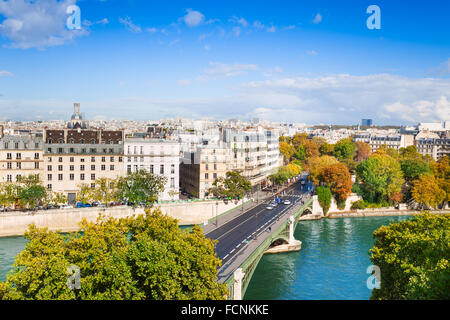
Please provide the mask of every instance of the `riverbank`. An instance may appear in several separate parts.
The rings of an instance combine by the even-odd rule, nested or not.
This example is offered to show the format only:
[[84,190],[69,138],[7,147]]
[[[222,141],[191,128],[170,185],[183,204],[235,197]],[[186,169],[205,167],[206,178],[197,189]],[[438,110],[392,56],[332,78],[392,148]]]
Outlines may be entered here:
[[[342,212],[336,212],[330,213],[325,216],[327,218],[337,218],[360,217],[372,217],[393,216],[407,216],[421,214],[425,212],[422,210],[400,210],[396,209],[390,210],[388,209],[378,208],[376,209],[368,209],[352,211]],[[436,214],[450,214],[450,209],[444,209],[442,210],[427,210],[431,213]]]

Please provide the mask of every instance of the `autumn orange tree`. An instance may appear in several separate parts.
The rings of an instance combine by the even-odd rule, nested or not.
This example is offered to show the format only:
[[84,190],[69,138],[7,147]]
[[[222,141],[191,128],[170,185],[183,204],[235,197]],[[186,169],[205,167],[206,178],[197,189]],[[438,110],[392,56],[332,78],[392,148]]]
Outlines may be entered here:
[[309,142],[309,138],[308,134],[304,133],[298,133],[294,135],[291,140],[292,145],[296,150],[300,145],[304,145],[308,140]]
[[370,155],[371,153],[371,149],[370,145],[364,142],[359,141],[355,142],[356,150],[356,151],[354,159],[356,162],[360,162],[367,159]]
[[322,174],[324,182],[329,186],[331,191],[336,198],[336,202],[345,202],[352,189],[352,185],[351,176],[347,166],[341,163],[337,163],[325,167]]
[[308,167],[310,171],[309,179],[316,185],[319,185],[321,181],[324,181],[323,176],[323,171],[326,167],[330,165],[339,163],[337,159],[332,156],[328,156],[326,155],[321,157],[313,158],[308,160]]
[[285,163],[289,162],[296,151],[294,147],[288,143],[284,141],[281,141],[279,144],[280,153],[284,156]]

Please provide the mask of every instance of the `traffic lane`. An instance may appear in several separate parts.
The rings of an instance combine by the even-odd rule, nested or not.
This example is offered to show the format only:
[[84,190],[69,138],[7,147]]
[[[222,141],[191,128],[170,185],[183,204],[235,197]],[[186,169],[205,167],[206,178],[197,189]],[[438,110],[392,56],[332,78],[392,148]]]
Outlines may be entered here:
[[[207,234],[204,235],[211,239],[218,239],[222,235],[232,229],[246,220],[252,215],[256,214],[258,212],[267,205],[267,200],[238,216],[234,219],[215,229],[211,231]],[[297,186],[294,184],[285,190],[291,193],[295,191]],[[216,222],[211,222],[214,223]]]
[[[266,228],[266,223],[268,229],[270,225],[274,220],[283,216],[288,209],[287,207],[285,211],[282,209],[274,215],[270,216],[269,219],[265,219],[262,223],[260,223],[256,229],[249,230],[246,232],[244,232],[245,236],[241,242],[237,244],[237,241],[234,241],[233,245],[228,244],[226,247],[219,247],[216,251],[223,264],[227,263],[227,261],[233,258],[239,251],[243,246],[252,240],[255,234],[258,235],[264,231],[260,229]],[[293,204],[297,203],[300,200],[294,200]]]
[[263,208],[258,214],[251,217],[242,223],[226,234],[220,236],[216,245],[216,252],[220,258],[224,257],[227,253],[233,253],[233,249],[244,243],[250,236],[274,217],[278,216],[284,209],[288,210],[288,207],[298,202],[299,198],[291,196],[286,196],[285,199],[289,199],[291,201],[291,205],[287,205],[281,204],[277,205],[274,209],[270,210]]

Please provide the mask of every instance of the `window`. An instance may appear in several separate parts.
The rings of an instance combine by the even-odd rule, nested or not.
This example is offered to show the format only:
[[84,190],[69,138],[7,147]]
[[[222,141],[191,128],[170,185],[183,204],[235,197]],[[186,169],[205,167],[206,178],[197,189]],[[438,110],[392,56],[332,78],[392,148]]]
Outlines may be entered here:
[[35,162],[35,169],[39,169],[39,162]]
[[217,173],[213,173],[213,178],[216,179],[217,179]]
[[131,165],[127,165],[127,173],[131,173]]
[[21,169],[21,162],[17,162],[16,164],[16,168],[19,169]]
[[175,172],[175,166],[173,163],[171,166],[171,173],[174,174]]
[[12,164],[13,163],[9,162],[7,164],[7,169],[12,169]]
[[52,190],[52,184],[48,184],[47,187],[48,190]]
[[84,174],[80,174],[80,180],[84,180],[85,179],[85,175]]
[[21,153],[16,153],[16,159],[21,159]]
[[118,160],[120,162],[122,162],[122,157],[119,157]]
[[48,165],[47,168],[48,171],[52,171],[52,165]]
[[63,171],[63,165],[58,165],[58,171]]
[[18,149],[19,147],[19,143],[15,143],[15,149]]
[[101,165],[101,170],[104,171],[105,171],[106,167],[105,165]]
[[74,162],[74,157],[70,157],[70,162]]
[[91,165],[91,170],[94,171],[95,171],[95,165]]
[[61,181],[63,180],[63,174],[58,174],[58,180]]
[[214,164],[214,170],[217,170],[217,164]]
[[164,174],[164,165],[160,165],[160,174]]
[[94,153],[93,154],[97,153],[97,152],[96,148],[91,148],[90,151],[90,153]]
[[74,153],[74,148],[70,148],[69,151],[70,153]]
[[84,171],[85,170],[85,166],[84,165],[80,165],[80,171]]
[[74,174],[70,174],[69,177],[70,180],[74,180]]
[[114,169],[114,165],[110,165],[110,170],[113,171]]
[[208,164],[205,164],[205,170],[209,170],[209,168]]
[[91,162],[95,162],[95,157],[91,157]]
[[40,157],[39,158],[39,153],[35,153],[34,155],[34,159],[39,159]]
[[143,146],[140,146],[140,154],[143,154]]
[[6,141],[4,144],[4,148],[7,149],[8,149],[8,144]]
[[60,154],[63,153],[63,148],[57,148],[59,154],[60,152]]
[[86,161],[84,160],[86,159],[82,158],[81,157],[80,162],[84,163]]
[[7,176],[7,181],[10,182],[12,181],[12,176],[13,175],[9,174]]
[[174,188],[175,186],[175,179],[173,178],[171,178],[170,185],[171,188]]
[[114,153],[114,149],[112,148],[110,148],[109,151],[109,153],[112,153],[110,154]]
[[95,174],[91,174],[91,180],[95,180]]
[[16,181],[20,181],[21,179],[21,175],[19,174],[17,175],[16,176]]
[[104,162],[106,161],[106,157],[102,156],[104,157],[101,157],[101,161]]
[[150,165],[150,173],[152,173],[153,175],[154,171],[154,165]]
[[7,159],[12,159],[12,153],[7,153]]
[[63,162],[63,158],[61,157],[59,157],[58,162]]
[[210,178],[208,177],[208,173],[205,173],[205,179],[206,179]]
[[110,158],[110,162],[114,162],[114,157],[111,156]]
[[74,165],[70,165],[70,168],[69,166],[70,171],[74,171]]

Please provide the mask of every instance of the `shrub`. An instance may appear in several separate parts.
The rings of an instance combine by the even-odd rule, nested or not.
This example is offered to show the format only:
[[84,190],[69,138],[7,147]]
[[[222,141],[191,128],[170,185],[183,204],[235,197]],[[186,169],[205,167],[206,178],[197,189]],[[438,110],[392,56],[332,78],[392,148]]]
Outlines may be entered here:
[[366,209],[367,205],[364,200],[358,200],[354,202],[353,202],[351,206],[352,211],[353,210],[360,209]]
[[330,188],[321,186],[316,188],[316,193],[318,196],[318,200],[323,209],[325,215],[327,213],[330,207],[331,201],[332,196]]

